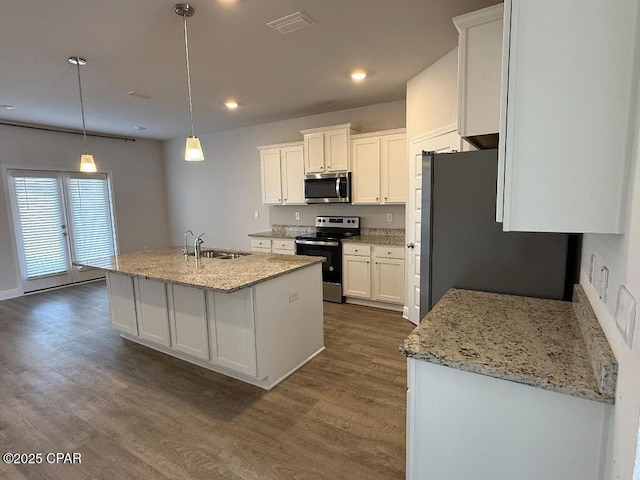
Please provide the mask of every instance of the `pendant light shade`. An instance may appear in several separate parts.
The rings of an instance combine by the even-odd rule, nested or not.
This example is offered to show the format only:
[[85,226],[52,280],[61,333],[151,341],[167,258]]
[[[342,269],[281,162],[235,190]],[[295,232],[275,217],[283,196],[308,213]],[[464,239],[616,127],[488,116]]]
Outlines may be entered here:
[[204,155],[201,146],[199,138],[194,136],[191,136],[186,138],[185,155],[185,161],[200,161],[204,160]]
[[191,134],[186,140],[185,153],[184,157],[186,161],[200,161],[204,160],[204,156],[199,139],[194,134],[192,100],[190,70],[188,42],[187,18],[193,16],[195,10],[190,4],[176,4],[174,7],[174,12],[183,17],[186,66],[188,94],[191,132]]
[[80,164],[80,171],[88,173],[95,172],[97,171],[96,165],[92,154],[82,154]]
[[[85,152],[87,152],[88,148],[86,132],[86,128],[84,110],[80,70],[80,66],[86,65],[87,61],[80,57],[76,56],[74,57],[69,57],[68,62],[76,66],[81,110],[83,133]],[[89,153],[85,153],[81,155],[80,166],[80,172],[96,172],[97,170],[93,155]]]

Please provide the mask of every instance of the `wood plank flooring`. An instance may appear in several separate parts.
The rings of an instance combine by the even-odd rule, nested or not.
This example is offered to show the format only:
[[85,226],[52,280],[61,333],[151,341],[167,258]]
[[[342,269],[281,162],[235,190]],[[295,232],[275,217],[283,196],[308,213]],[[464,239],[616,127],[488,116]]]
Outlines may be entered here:
[[405,360],[397,349],[413,327],[397,313],[357,306],[325,303],[325,351],[272,390],[268,392],[123,340],[111,327],[105,283],[96,282],[0,302],[0,452],[81,452],[81,465],[8,465],[0,463],[0,479],[297,479],[404,479],[406,371]]

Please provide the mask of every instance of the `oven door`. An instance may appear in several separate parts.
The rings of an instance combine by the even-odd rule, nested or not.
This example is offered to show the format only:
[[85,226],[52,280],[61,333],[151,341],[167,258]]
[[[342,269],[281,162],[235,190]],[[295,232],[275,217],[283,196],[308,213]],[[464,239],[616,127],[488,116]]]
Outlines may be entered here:
[[337,173],[335,174],[314,174],[306,175],[304,180],[305,202],[309,204],[316,203],[350,203],[350,173]]
[[296,255],[318,256],[325,257],[326,261],[322,263],[322,271],[323,281],[340,284],[342,283],[342,249],[340,243],[334,241],[296,240]]

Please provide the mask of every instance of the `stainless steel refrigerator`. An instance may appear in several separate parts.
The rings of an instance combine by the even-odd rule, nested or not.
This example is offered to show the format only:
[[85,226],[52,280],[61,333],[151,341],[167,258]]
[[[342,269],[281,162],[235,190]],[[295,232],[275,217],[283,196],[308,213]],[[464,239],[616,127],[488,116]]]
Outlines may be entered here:
[[581,236],[553,233],[502,232],[502,224],[495,221],[497,166],[497,150],[482,150],[471,152],[438,154],[423,151],[422,166],[422,200],[420,278],[420,319],[424,316],[451,287],[554,299],[570,300],[573,282],[577,281]]

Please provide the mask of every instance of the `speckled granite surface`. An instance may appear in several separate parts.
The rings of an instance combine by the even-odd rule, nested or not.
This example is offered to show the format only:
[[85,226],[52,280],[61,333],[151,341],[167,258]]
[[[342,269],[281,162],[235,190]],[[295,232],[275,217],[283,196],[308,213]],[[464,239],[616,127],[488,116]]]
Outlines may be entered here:
[[277,225],[273,225],[272,230],[268,231],[248,234],[250,237],[265,238],[288,239],[293,239],[298,236],[315,232],[315,227],[309,226],[299,226]]
[[606,403],[613,403],[614,397],[600,391],[593,372],[586,345],[570,302],[566,302],[456,289],[450,289],[405,341],[400,350],[403,355],[447,366]]
[[358,243],[375,245],[394,246],[404,246],[405,242],[405,229],[361,229],[361,235],[347,238],[343,240],[343,243]]
[[[233,292],[324,261],[324,257],[303,256],[255,253],[230,260],[202,258],[198,261],[192,256],[186,257],[176,248],[139,252],[86,261],[78,264],[114,272],[162,280],[185,285],[205,288],[226,293]],[[203,246],[203,250],[214,249]]]
[[583,338],[584,338],[595,378],[601,392],[607,396],[614,398],[617,378],[618,365],[612,350],[583,289],[580,285],[574,285],[573,302],[573,306]]

